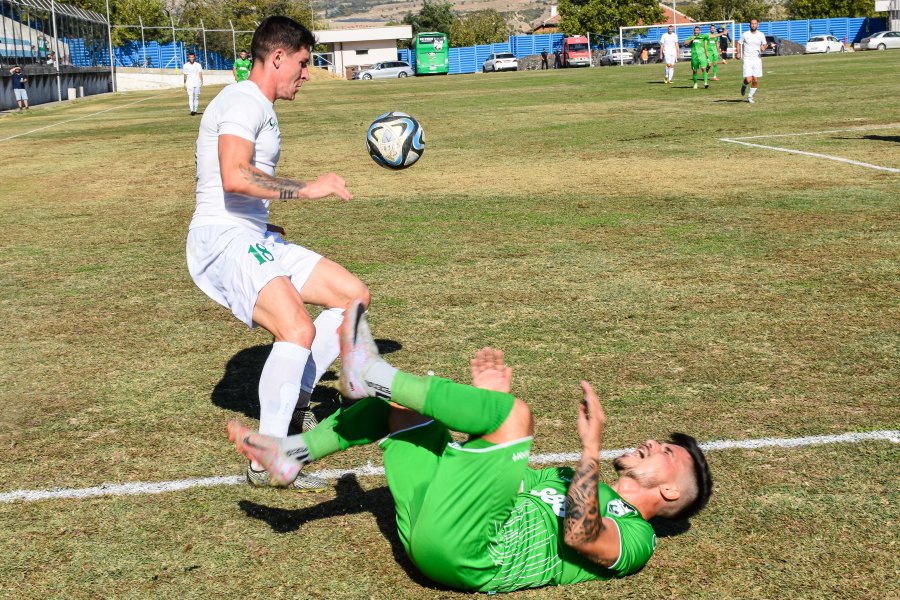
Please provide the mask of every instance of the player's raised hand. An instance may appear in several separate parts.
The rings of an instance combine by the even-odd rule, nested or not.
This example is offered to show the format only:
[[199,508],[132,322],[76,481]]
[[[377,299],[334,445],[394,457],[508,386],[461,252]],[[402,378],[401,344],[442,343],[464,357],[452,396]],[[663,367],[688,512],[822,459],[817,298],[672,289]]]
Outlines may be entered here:
[[583,399],[579,406],[578,427],[578,432],[585,450],[599,453],[602,446],[603,435],[606,423],[606,417],[601,404],[591,385],[586,381],[582,381],[581,386],[584,393]]
[[505,393],[509,393],[511,389],[512,369],[505,364],[502,351],[487,347],[478,351],[475,356],[470,362],[472,378],[472,386],[480,388]]
[[309,199],[320,199],[332,195],[336,195],[346,201],[350,200],[354,197],[347,188],[345,180],[334,173],[329,173],[319,177],[311,182],[307,183],[303,191],[303,195]]

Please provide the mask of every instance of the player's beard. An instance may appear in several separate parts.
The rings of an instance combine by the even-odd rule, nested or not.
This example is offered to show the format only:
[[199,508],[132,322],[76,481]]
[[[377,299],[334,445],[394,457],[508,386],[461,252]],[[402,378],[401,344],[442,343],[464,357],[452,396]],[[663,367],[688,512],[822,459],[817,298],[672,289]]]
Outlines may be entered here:
[[633,467],[627,466],[627,456],[621,456],[613,461],[614,468],[619,476],[632,479],[645,488],[651,488],[659,485],[659,481],[655,475],[642,471],[639,466]]

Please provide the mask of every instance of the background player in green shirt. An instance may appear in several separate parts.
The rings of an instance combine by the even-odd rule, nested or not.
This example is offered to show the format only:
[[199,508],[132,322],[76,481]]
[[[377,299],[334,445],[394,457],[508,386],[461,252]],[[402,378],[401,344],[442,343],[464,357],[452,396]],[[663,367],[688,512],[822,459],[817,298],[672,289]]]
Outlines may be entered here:
[[701,28],[697,25],[694,29],[694,34],[684,42],[684,46],[691,46],[691,65],[693,73],[693,88],[697,90],[698,84],[697,79],[698,73],[702,71],[705,89],[709,87],[707,70],[708,64],[708,46],[709,38],[708,34],[701,34]]
[[707,44],[707,51],[708,63],[706,69],[707,73],[712,68],[712,75],[711,80],[718,81],[717,73],[718,73],[719,52],[718,45],[718,37],[719,38],[726,34],[721,29],[717,34],[715,25],[710,25],[709,30]]
[[[668,443],[649,440],[613,462],[620,477],[609,486],[599,481],[599,459],[606,418],[595,392],[583,381],[584,396],[576,425],[583,449],[577,468],[528,469],[534,422],[527,405],[509,394],[512,370],[504,364],[502,352],[485,348],[471,361],[474,388],[435,377],[420,377],[397,371],[378,355],[360,300],[347,310],[341,330],[342,367],[339,385],[343,395],[359,401],[347,409],[341,409],[304,434],[281,439],[259,435],[236,421],[229,422],[229,436],[240,452],[265,466],[273,480],[287,485],[306,464],[342,449],[381,440],[387,482],[395,503],[398,535],[411,561],[430,579],[458,589],[493,592],[627,576],[643,568],[655,549],[656,536],[647,520],[653,517],[690,517],[707,504],[712,484],[704,456],[692,437],[676,433]],[[471,434],[463,445],[451,440],[449,429]]]
[[247,51],[240,51],[240,58],[236,59],[233,64],[233,74],[237,82],[243,81],[249,78],[252,65],[252,61],[247,58]]

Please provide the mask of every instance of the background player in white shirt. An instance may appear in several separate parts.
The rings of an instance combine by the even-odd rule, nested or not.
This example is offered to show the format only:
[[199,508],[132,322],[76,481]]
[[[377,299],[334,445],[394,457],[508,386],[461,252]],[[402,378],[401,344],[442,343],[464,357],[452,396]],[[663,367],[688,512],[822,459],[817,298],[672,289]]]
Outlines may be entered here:
[[750,30],[742,33],[737,49],[737,59],[742,60],[743,80],[741,88],[741,96],[745,94],[748,84],[751,86],[748,97],[748,103],[754,103],[753,98],[757,90],[759,81],[763,74],[761,56],[768,45],[764,34],[758,31],[758,20],[753,18],[750,22]]
[[679,46],[678,37],[674,30],[674,26],[669,25],[667,33],[663,34],[660,39],[660,43],[663,54],[665,65],[665,84],[671,83],[674,79],[674,70],[677,60],[679,52]]
[[199,106],[200,89],[203,84],[203,69],[201,65],[195,61],[195,57],[194,53],[188,53],[188,62],[183,65],[184,81],[188,96],[189,102],[190,114],[194,115],[197,113]]
[[[353,199],[342,178],[332,172],[307,183],[273,176],[280,154],[280,131],[274,107],[275,100],[293,100],[302,83],[310,78],[307,67],[316,40],[309,30],[287,17],[275,16],[264,19],[254,34],[251,46],[253,64],[249,79],[226,86],[204,111],[197,142],[197,180],[196,207],[187,239],[187,265],[196,286],[250,327],[261,326],[274,335],[273,348],[265,363],[259,382],[260,432],[277,438],[286,437],[296,407],[304,430],[316,425],[307,409],[314,385],[339,354],[338,330],[343,319],[344,308],[358,295],[368,304],[369,289],[346,269],[310,250],[282,240],[283,230],[268,223],[270,200],[304,201],[336,196],[344,200]],[[254,485],[270,485],[269,475],[259,464],[248,465],[247,480]],[[295,489],[323,489],[329,485],[324,480],[302,475],[290,485]],[[304,303],[325,308],[313,323]]]

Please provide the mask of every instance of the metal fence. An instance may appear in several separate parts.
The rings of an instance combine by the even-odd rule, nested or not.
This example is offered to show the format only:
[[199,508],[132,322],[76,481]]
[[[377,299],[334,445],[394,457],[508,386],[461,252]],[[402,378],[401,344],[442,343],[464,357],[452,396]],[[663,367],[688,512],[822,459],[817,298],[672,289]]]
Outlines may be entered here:
[[188,52],[194,53],[205,69],[229,70],[241,49],[249,51],[253,30],[237,30],[229,21],[229,28],[207,29],[200,20],[199,27],[189,27],[177,26],[171,18],[169,26],[146,26],[142,23],[135,25],[113,25],[112,28],[118,31],[129,31],[134,38],[139,34],[140,39],[117,45],[114,50],[116,65],[126,67],[167,68],[179,68],[186,60]]
[[19,65],[75,65],[96,67],[109,65],[108,27],[105,17],[97,13],[49,0],[0,0],[0,61],[4,66]]

